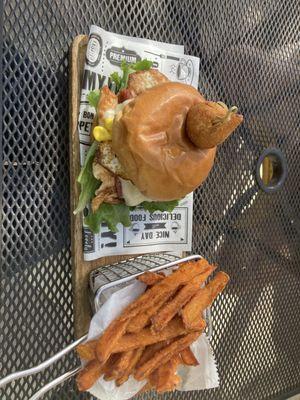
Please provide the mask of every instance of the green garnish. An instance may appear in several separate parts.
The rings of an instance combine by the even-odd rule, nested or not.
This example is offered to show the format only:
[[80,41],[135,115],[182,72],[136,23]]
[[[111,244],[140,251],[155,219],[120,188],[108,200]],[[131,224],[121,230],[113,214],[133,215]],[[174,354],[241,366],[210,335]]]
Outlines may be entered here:
[[81,190],[79,199],[77,207],[74,211],[74,214],[76,214],[83,210],[85,207],[94,196],[95,192],[98,188],[100,186],[101,182],[94,177],[92,169],[93,160],[97,149],[98,149],[98,142],[94,141],[89,149],[85,159],[85,161],[80,173],[76,181],[81,184]]
[[163,211],[172,212],[174,208],[178,206],[179,202],[178,200],[174,200],[172,201],[152,202],[144,201],[144,202],[140,204],[140,206],[151,213],[155,212],[156,211],[160,211],[165,212]]
[[97,90],[90,91],[87,97],[88,101],[90,106],[95,107],[93,108],[97,109],[98,104],[101,94],[101,90],[99,89],[95,89]]
[[121,223],[128,228],[131,224],[129,213],[130,209],[127,205],[123,204],[117,204],[111,205],[113,204],[102,203],[99,208],[96,212],[92,212],[86,217],[84,221],[85,223],[93,233],[99,233],[101,224],[103,222],[107,223],[109,229],[113,232],[118,232],[117,225],[119,223]]
[[130,207],[125,204],[119,204],[111,205],[113,204],[102,203],[98,210],[94,213],[92,212],[86,217],[84,221],[85,223],[93,233],[98,233],[102,222],[107,223],[109,229],[113,232],[118,232],[117,224],[120,223],[127,227],[131,226],[130,212],[138,207],[142,207],[143,208],[151,213],[156,211],[167,212],[171,212],[178,204],[178,199],[173,201],[159,202],[143,202],[138,206],[134,207]]

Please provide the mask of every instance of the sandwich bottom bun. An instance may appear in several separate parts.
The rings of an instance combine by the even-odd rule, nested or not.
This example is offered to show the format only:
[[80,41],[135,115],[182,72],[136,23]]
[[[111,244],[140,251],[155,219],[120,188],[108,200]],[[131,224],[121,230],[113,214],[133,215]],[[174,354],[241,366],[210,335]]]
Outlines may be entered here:
[[196,147],[190,140],[186,132],[186,119],[188,111],[195,105],[205,101],[202,95],[195,89],[188,85],[172,82],[166,82],[147,90],[139,95],[127,105],[115,118],[113,126],[112,146],[129,179],[136,185],[143,195],[153,200],[164,201],[179,199],[196,189],[206,178],[212,168],[216,151],[216,147],[209,149],[202,150]]

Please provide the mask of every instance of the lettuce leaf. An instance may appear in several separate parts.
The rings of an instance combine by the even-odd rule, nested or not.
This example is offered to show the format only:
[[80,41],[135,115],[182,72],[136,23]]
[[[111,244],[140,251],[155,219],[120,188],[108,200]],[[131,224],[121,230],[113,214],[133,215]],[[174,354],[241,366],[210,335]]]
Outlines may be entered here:
[[134,69],[131,68],[131,64],[125,63],[127,62],[123,60],[121,64],[121,69],[123,73],[123,74],[121,78],[120,86],[119,90],[121,90],[127,87],[128,83],[129,74],[132,72],[134,72]]
[[111,81],[115,84],[116,90],[116,92],[118,92],[121,84],[121,79],[122,79],[118,72],[114,71],[116,72],[113,72],[110,76]]
[[148,70],[152,67],[153,63],[152,61],[146,59],[142,59],[144,60],[139,61],[134,64],[130,64],[131,68],[135,70],[135,71]]
[[93,108],[97,109],[98,104],[101,94],[101,90],[99,89],[95,89],[97,90],[90,91],[87,97],[88,101],[90,106],[95,107]]
[[95,154],[98,147],[98,144],[95,140],[90,147],[86,156],[84,164],[81,170],[80,174],[77,179],[77,181],[81,186],[81,191],[77,207],[74,211],[74,214],[76,214],[83,210],[85,207],[94,196],[95,192],[98,188],[100,186],[101,182],[94,177],[92,170],[92,165]]
[[151,213],[155,212],[156,211],[160,211],[164,212],[164,211],[168,212],[172,212],[174,209],[174,208],[178,206],[179,202],[178,200],[172,200],[174,201],[170,201],[154,202],[156,201],[150,202],[144,201],[140,206]]
[[117,204],[111,205],[113,204],[102,203],[98,210],[94,213],[92,212],[85,218],[84,222],[89,228],[93,233],[98,233],[100,229],[101,223],[103,222],[107,223],[109,229],[113,232],[118,232],[117,225],[118,223],[122,223],[123,225],[127,227],[131,226],[131,222],[129,213],[130,209],[127,205],[123,204]]
[[[111,204],[103,203],[95,213],[91,212],[85,219],[84,222],[89,228],[93,233],[98,233],[102,222],[107,223],[109,229],[113,232],[118,232],[117,224],[120,223],[127,227],[131,226],[130,211],[134,210],[137,207],[130,207],[125,204],[117,204],[113,205]],[[140,206],[152,213],[156,211],[162,211],[171,212],[178,204],[178,200],[173,201],[159,202],[143,202]]]

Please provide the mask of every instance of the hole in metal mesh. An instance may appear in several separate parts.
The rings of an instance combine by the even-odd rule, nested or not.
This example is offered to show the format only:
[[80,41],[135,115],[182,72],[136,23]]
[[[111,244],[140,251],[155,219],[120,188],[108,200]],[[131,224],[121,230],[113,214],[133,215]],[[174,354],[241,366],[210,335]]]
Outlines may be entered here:
[[267,149],[263,152],[258,161],[257,166],[257,180],[259,185],[264,192],[270,193],[279,190],[284,183],[286,179],[287,175],[287,166],[285,158],[282,152],[278,149],[273,148],[271,149]]

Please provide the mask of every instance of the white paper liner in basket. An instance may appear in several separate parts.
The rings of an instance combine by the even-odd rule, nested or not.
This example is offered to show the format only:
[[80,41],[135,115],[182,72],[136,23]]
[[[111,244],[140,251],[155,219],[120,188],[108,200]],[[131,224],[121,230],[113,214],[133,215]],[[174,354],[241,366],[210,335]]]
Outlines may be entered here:
[[[203,334],[191,346],[192,351],[199,362],[199,365],[195,367],[180,366],[178,372],[182,379],[181,385],[177,390],[181,391],[200,390],[212,388],[219,386],[219,379],[215,360],[207,337]],[[109,324],[113,320],[121,313],[124,308],[132,302],[145,291],[146,285],[135,280],[133,283],[113,293],[94,316],[91,322],[88,335],[88,340],[98,337]],[[92,395],[101,400],[127,400],[134,396],[146,383],[146,381],[137,382],[131,375],[128,381],[119,387],[115,385],[114,381],[106,381],[101,377],[89,391]]]

